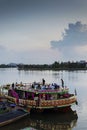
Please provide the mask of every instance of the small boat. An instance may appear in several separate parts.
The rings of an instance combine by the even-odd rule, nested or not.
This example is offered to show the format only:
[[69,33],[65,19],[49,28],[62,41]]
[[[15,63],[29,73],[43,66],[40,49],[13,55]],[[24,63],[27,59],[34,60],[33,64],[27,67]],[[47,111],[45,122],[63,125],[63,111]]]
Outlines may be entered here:
[[20,128],[20,130],[24,129],[25,130],[25,129],[30,130],[70,130],[74,128],[74,130],[77,123],[78,117],[78,116],[76,112],[77,111],[71,111],[67,113],[59,113],[57,114],[53,112],[54,113],[50,113],[50,111],[47,115],[46,112],[44,115],[43,113],[39,114],[38,113],[36,114],[33,113],[28,116],[25,117],[27,118],[20,119],[22,120],[16,122],[16,126],[15,123],[10,124],[8,128],[7,126],[2,127],[2,130],[17,130],[15,129],[19,130]]
[[3,126],[4,126],[11,123],[24,117],[28,115],[29,113],[24,109],[20,107],[19,107],[15,104],[11,103],[4,97],[0,97],[0,127]]
[[[26,108],[29,112],[35,111],[36,112],[42,112],[48,110],[65,111],[65,112],[70,110],[72,105],[77,103],[77,99],[75,94],[71,94],[69,91],[69,88],[68,88],[63,85],[64,86],[60,86],[56,83],[50,83],[48,84],[44,82],[40,83],[35,82],[31,83],[26,83],[16,84],[18,83],[13,84],[9,84],[8,89],[8,95],[7,93],[4,95],[9,101],[14,103],[18,105],[18,106],[22,106]],[[6,84],[5,86],[4,84],[3,88],[7,88]]]
[[0,114],[0,127],[4,126],[11,123],[16,121],[28,115],[29,113],[25,111],[22,109],[16,109],[2,114]]

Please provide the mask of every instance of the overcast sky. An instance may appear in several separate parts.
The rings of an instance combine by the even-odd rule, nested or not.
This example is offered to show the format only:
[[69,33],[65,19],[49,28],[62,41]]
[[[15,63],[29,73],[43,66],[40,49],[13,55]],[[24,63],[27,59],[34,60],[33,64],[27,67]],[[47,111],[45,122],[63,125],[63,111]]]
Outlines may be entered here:
[[55,61],[73,61],[86,60],[87,62],[87,0],[0,0],[0,64],[5,63],[16,62],[14,63],[35,64],[45,64],[45,63],[49,64],[54,62]]

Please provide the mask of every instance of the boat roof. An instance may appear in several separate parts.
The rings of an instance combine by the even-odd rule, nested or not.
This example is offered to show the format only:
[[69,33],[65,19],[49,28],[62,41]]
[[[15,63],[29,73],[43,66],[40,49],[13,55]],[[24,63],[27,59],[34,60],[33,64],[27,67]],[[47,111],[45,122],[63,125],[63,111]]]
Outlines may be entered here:
[[[10,83],[9,86],[10,86],[9,89],[15,89],[15,90],[20,91],[28,92],[38,94],[42,93],[40,94],[59,94],[57,93],[61,94],[65,93],[64,94],[69,92],[69,88],[65,86],[63,87],[55,83],[49,83],[44,85],[40,83],[35,83],[37,82],[33,83],[28,83],[16,84],[15,83],[14,88],[12,88],[12,86]],[[57,87],[54,86],[57,85]],[[33,84],[33,88],[32,86]],[[39,84],[39,88],[38,86]]]
[[69,88],[67,88],[61,89],[63,88],[59,89],[43,89],[45,90],[39,89],[34,89],[30,88],[28,89],[25,87],[19,87],[21,88],[16,88],[16,90],[21,91],[23,91],[33,93],[40,94],[40,93],[44,94],[42,93],[46,94],[44,93],[48,94],[52,93],[50,94],[54,93],[52,94],[56,94],[61,93],[59,94],[67,93],[69,90]]

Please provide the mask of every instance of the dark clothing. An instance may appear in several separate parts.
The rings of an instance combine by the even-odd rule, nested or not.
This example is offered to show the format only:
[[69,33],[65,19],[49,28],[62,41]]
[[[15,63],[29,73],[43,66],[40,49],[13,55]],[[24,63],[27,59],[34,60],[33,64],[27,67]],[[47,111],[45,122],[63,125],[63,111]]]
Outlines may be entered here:
[[63,79],[61,79],[62,86],[64,89],[64,83]]
[[14,83],[12,83],[12,89],[14,89]]
[[45,85],[45,81],[46,80],[42,79],[42,84]]

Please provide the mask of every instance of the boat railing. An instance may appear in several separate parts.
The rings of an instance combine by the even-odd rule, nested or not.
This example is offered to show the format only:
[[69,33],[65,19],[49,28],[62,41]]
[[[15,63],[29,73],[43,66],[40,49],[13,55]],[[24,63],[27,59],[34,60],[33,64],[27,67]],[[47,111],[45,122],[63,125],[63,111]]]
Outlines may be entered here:
[[43,107],[41,108],[45,107],[43,108],[48,107],[48,108],[51,107],[59,107],[63,106],[70,105],[76,102],[77,100],[75,95],[72,96],[68,98],[59,99],[45,100],[42,99],[38,100],[30,100],[22,99],[16,100],[18,99],[10,96],[6,96],[6,97],[10,102],[14,102],[16,104],[23,106],[28,106],[32,108],[33,107]]
[[30,107],[36,106],[36,101],[32,100],[19,99],[19,105],[26,106],[26,105]]
[[31,100],[19,99],[19,104],[24,105],[26,105],[30,107],[57,107],[58,106],[59,107],[69,105],[74,103],[78,100],[76,100],[76,96],[72,95],[74,96],[72,96],[68,98],[63,99],[51,100],[40,100],[42,99],[38,100]]
[[8,100],[11,102],[15,102],[13,103],[17,104],[17,99],[14,97],[12,97],[7,95],[5,96],[7,99]]
[[38,103],[34,100],[26,100],[27,105],[30,106],[36,106],[37,104]]
[[42,107],[49,107],[56,106],[54,107],[59,106],[61,106],[59,107],[72,104],[76,102],[76,96],[72,96],[72,97],[64,99],[54,100],[41,100],[39,106]]
[[30,107],[36,106],[36,101],[34,100],[29,100],[21,99],[17,100],[17,98],[9,96],[6,96],[7,100],[13,103],[17,104],[21,106],[27,106],[25,105],[30,106],[32,106]]

